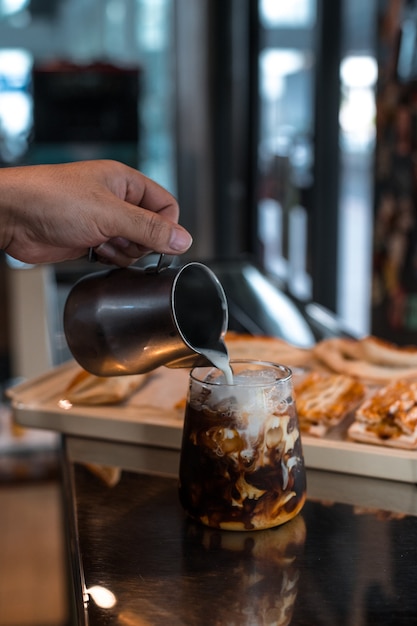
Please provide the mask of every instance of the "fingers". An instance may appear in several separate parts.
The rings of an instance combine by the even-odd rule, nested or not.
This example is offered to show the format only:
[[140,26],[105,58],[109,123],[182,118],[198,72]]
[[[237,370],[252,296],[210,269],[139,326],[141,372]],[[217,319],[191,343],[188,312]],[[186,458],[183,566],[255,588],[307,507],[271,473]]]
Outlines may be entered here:
[[178,222],[179,214],[180,213],[178,204],[174,197],[168,191],[153,180],[148,178],[138,171],[130,169],[129,171],[131,175],[129,178],[125,197],[126,201],[134,205],[143,207],[148,210],[159,214],[172,222]]
[[105,264],[113,264],[122,267],[126,267],[132,264],[144,256],[146,256],[150,251],[121,238],[114,238],[91,249],[90,247],[89,260],[98,261]]
[[192,240],[188,232],[180,227],[174,227],[171,236],[168,249],[160,245],[157,236],[153,247],[149,245],[149,239],[146,239],[146,245],[139,244],[122,237],[114,237],[94,248],[95,255],[100,262],[105,263],[114,264],[123,267],[130,265],[139,259],[151,252],[162,252],[176,255],[186,251],[190,247]]
[[98,253],[102,258],[118,264],[126,264],[152,251],[172,255],[181,254],[187,251],[192,243],[191,235],[178,223],[179,209],[177,201],[168,191],[153,180],[145,176],[140,172],[119,163],[106,162],[101,164],[105,171],[105,182],[106,190],[103,194],[100,206],[100,222],[96,221],[102,236],[101,242],[97,240],[97,245],[101,244]]
[[[111,212],[112,225],[106,234],[106,246],[109,245],[117,250],[117,255],[121,254],[125,257],[137,258],[151,251],[173,255],[181,254],[187,251],[192,243],[192,238],[189,232],[178,224],[163,216],[159,213],[121,201],[123,205]],[[99,253],[107,258],[114,253],[103,245]]]

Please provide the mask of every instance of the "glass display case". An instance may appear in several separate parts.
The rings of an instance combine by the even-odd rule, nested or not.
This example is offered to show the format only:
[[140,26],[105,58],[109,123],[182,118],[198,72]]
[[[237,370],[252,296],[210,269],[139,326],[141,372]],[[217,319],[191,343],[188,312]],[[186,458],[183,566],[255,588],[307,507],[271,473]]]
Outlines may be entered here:
[[[175,193],[173,78],[173,0],[96,0],[86,3],[81,0],[67,0],[44,2],[0,2],[0,162],[5,166],[18,163],[50,162],[102,157],[119,159],[139,168]],[[65,128],[82,130],[69,138]],[[50,124],[42,123],[49,118]]]

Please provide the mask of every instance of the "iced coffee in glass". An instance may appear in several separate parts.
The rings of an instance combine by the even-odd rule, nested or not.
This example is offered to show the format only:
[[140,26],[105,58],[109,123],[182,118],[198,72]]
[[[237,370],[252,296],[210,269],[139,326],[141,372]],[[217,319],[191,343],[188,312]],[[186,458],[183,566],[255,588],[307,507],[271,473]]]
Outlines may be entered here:
[[257,361],[237,361],[231,363],[233,378],[225,377],[222,371],[214,367],[198,367],[191,370],[185,416],[180,465],[179,492],[182,506],[192,518],[210,527],[234,530],[249,530],[270,528],[284,523],[296,516],[303,506],[306,495],[305,469],[294,397],[291,371],[286,366]]

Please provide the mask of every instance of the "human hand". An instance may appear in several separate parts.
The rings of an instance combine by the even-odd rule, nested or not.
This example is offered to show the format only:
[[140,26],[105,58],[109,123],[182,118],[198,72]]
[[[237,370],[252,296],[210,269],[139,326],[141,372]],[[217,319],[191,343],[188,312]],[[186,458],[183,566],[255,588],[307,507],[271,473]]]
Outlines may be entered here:
[[192,243],[191,235],[178,224],[179,210],[177,202],[171,194],[155,182],[136,170],[116,161],[96,160],[54,165],[39,165],[0,169],[0,248],[12,257],[27,263],[37,263],[56,262],[79,258],[87,254],[89,248],[93,248],[101,261],[125,267],[151,251],[173,255],[185,252]]

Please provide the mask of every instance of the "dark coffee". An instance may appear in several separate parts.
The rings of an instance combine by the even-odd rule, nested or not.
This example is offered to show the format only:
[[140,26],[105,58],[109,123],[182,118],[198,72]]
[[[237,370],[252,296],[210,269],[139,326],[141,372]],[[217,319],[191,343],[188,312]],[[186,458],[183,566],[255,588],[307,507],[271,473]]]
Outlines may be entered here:
[[191,379],[184,426],[180,470],[180,497],[182,505],[191,517],[211,527],[238,530],[249,530],[272,527],[283,523],[294,517],[303,508],[306,492],[304,462],[296,412],[292,392],[291,373],[287,370],[290,379],[278,379],[275,383],[263,378],[263,372],[251,373],[246,385],[235,376],[236,384],[224,385],[206,383]]

